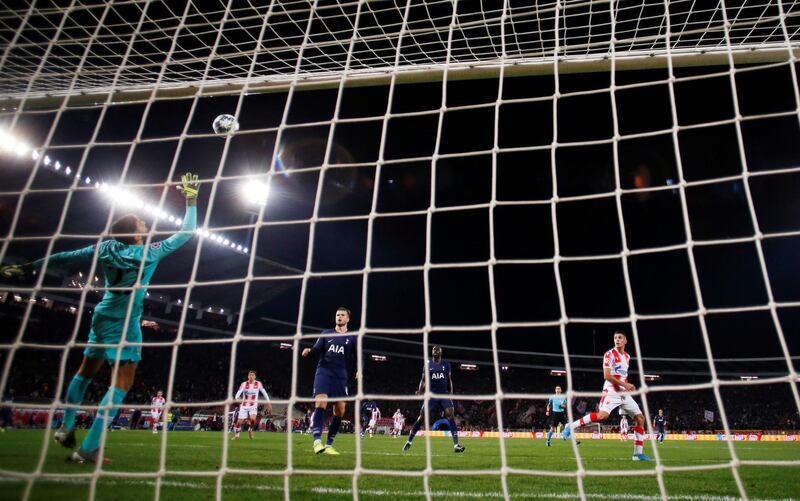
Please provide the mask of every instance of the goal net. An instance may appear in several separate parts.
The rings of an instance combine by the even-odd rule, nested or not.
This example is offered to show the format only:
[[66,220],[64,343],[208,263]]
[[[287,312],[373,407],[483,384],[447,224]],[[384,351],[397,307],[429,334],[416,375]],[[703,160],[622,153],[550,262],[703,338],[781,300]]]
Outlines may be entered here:
[[[108,383],[118,384],[120,361],[100,369],[81,404],[67,404],[65,394],[86,347],[95,307],[108,289],[128,294],[126,319],[143,328],[142,361],[117,417],[103,432],[98,456],[115,462],[68,466],[51,433],[13,432],[0,455],[0,482],[22,500],[64,494],[71,498],[179,497],[189,491],[213,499],[256,493],[288,499],[320,496],[421,498],[468,497],[556,499],[774,499],[791,497],[791,469],[800,466],[798,449],[760,442],[795,440],[800,415],[797,372],[800,295],[796,254],[800,240],[800,92],[797,79],[800,7],[793,1],[470,1],[188,0],[8,2],[0,11],[0,261],[6,267],[107,241],[113,222],[130,213],[147,222],[146,250],[177,231],[193,238],[162,262],[151,281],[117,288],[94,256],[81,265],[45,264],[28,277],[0,279],[3,332],[0,338],[0,426],[55,429],[69,407],[84,426],[116,406],[100,404]],[[616,448],[618,415],[579,429],[551,457],[541,451],[551,422],[546,402],[562,386],[568,423],[592,412],[603,395],[602,359],[617,330],[627,334],[633,397],[642,409],[650,464],[629,466],[631,442]],[[301,355],[332,328],[337,307],[348,307],[357,347],[337,459],[313,455],[306,420],[312,409],[315,358]],[[457,422],[466,453],[454,457],[431,391],[417,392],[423,365],[436,344],[451,364]],[[252,369],[269,390],[271,410],[258,415],[258,427],[275,432],[249,443],[229,441],[227,430],[238,420],[236,391]],[[387,419],[398,408],[411,426],[424,406],[422,432],[411,449],[357,438],[364,428],[365,402],[376,402]],[[132,429],[145,420],[156,390],[166,398],[159,437],[115,433],[120,419]],[[184,171],[200,176],[197,228],[187,228],[178,186]],[[658,409],[666,410],[668,427],[692,460],[656,446]],[[238,130],[213,131],[215,116],[234,115]],[[141,320],[133,300],[145,288]],[[130,342],[106,346],[121,353]],[[170,433],[182,429],[223,433]]]

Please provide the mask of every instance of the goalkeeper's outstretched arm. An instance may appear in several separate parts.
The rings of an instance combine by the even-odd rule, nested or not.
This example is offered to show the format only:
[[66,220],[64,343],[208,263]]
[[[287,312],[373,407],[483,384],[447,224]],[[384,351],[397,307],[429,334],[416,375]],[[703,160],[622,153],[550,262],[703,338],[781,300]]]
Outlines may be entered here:
[[[197,219],[197,210],[196,206],[200,183],[197,175],[188,173],[183,175],[181,183],[178,187],[186,199],[186,210],[181,228],[179,232],[162,241],[151,244],[148,254],[148,259],[159,260],[175,251],[191,238],[196,227]],[[21,278],[41,268],[46,260],[49,266],[56,266],[81,263],[92,261],[97,245],[91,245],[80,249],[53,254],[47,257],[29,263],[5,266],[0,267],[0,277],[8,279],[13,278]]]
[[182,225],[179,232],[162,241],[151,244],[147,254],[148,260],[153,260],[158,261],[177,250],[192,237],[197,225],[197,198],[199,191],[199,185],[198,176],[188,173],[182,176],[182,181],[178,188],[182,193],[186,199],[186,210],[184,216]]
[[0,267],[0,275],[4,278],[20,278],[24,276],[29,275],[35,270],[39,270],[47,260],[49,266],[58,267],[56,266],[87,262],[91,261],[94,255],[96,245],[91,245],[86,247],[72,251],[66,251],[50,255],[49,258],[44,258],[28,263]]

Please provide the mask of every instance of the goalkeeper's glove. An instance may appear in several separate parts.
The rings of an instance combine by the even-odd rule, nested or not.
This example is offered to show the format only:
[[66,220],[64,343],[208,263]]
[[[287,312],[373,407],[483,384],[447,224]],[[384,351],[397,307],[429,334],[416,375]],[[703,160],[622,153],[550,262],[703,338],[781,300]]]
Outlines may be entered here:
[[196,199],[198,195],[199,191],[200,184],[198,175],[189,173],[181,175],[181,185],[178,186],[178,189],[182,192],[186,199]]
[[21,279],[25,277],[30,270],[30,265],[9,265],[0,267],[0,277],[7,279]]

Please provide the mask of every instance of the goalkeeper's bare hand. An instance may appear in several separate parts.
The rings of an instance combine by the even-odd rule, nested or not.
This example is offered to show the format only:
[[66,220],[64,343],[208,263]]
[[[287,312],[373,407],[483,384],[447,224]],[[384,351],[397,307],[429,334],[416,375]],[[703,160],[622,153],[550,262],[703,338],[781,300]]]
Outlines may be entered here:
[[181,176],[181,184],[177,187],[183,194],[187,200],[196,200],[199,193],[200,184],[198,175],[189,173],[186,173]]

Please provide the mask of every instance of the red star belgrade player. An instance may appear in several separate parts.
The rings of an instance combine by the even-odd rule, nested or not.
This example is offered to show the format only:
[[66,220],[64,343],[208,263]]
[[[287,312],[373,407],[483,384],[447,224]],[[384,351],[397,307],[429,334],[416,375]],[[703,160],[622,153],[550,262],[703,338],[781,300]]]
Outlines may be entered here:
[[151,399],[151,412],[150,421],[152,433],[157,434],[158,432],[158,428],[165,403],[165,400],[163,396],[163,392],[159,389],[156,396]]
[[240,386],[234,398],[238,400],[241,398],[242,402],[239,407],[235,432],[233,439],[238,439],[243,422],[248,421],[248,437],[253,440],[253,430],[256,426],[256,420],[258,412],[258,398],[259,394],[263,395],[267,403],[267,414],[271,416],[272,410],[269,397],[264,386],[260,381],[256,380],[256,372],[252,370],[248,374],[248,380],[243,382]]
[[593,412],[566,426],[562,433],[562,438],[567,439],[572,435],[572,429],[607,419],[612,411],[619,407],[621,412],[634,417],[634,452],[632,457],[633,461],[652,461],[654,460],[643,453],[644,427],[644,417],[638,405],[631,396],[624,392],[635,391],[635,386],[628,382],[628,372],[630,361],[630,356],[626,351],[627,338],[624,332],[617,330],[614,334],[614,348],[606,352],[603,359],[603,370],[605,382],[598,412]]

